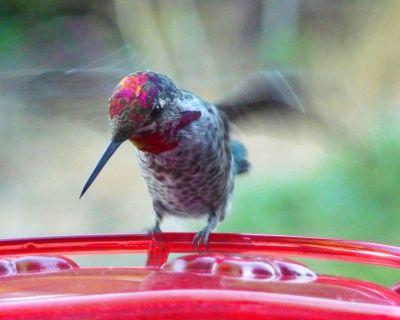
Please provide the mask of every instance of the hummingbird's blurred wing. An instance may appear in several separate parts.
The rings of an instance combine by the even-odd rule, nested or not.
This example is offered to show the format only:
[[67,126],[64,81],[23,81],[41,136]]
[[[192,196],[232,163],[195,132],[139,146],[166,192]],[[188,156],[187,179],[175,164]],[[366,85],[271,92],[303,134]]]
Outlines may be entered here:
[[106,100],[112,91],[121,78],[126,75],[126,71],[121,71],[116,69],[104,68],[94,68],[92,69],[62,70],[25,71],[22,73],[0,73],[0,88],[4,93],[17,95],[27,102],[37,104],[43,106],[47,106],[53,103],[67,101],[70,105],[76,101],[80,103],[86,99],[96,99]]
[[235,123],[250,123],[252,128],[268,128],[268,135],[274,131],[280,134],[296,134],[306,131],[316,133],[321,137],[344,144],[358,145],[362,150],[364,142],[361,134],[357,132],[352,121],[347,125],[346,120],[351,119],[350,114],[355,114],[359,119],[362,115],[360,108],[350,94],[346,91],[344,86],[332,76],[322,76],[306,72],[296,71],[281,73],[277,71],[260,71],[247,77],[222,100],[215,104],[223,117]]
[[125,70],[106,68],[93,68],[91,69],[59,70],[37,70],[18,72],[4,72],[0,73],[0,93],[4,101],[13,101],[9,99],[18,99],[26,109],[26,112],[31,112],[44,115],[54,115],[72,120],[83,120],[87,125],[103,130],[108,130],[107,114],[105,108],[110,95],[115,87],[123,77],[130,73]]
[[291,85],[285,77],[278,71],[260,71],[247,77],[237,86],[221,101],[216,103],[217,108],[231,121],[237,121],[244,120],[249,117],[255,116],[259,113],[283,113],[292,112],[300,114],[306,113],[300,97],[301,93],[299,89]]
[[53,115],[73,120],[81,119],[89,126],[99,127],[103,130],[108,128],[105,106],[113,90],[122,78],[136,70],[146,68],[145,60],[135,50],[133,51],[129,44],[118,46],[119,41],[107,43],[98,43],[96,39],[89,37],[86,44],[65,46],[66,50],[61,51],[53,48],[35,48],[39,53],[43,51],[43,55],[49,58],[33,67],[27,68],[18,65],[12,70],[0,71],[0,106],[5,112],[9,112],[10,106],[18,106],[25,109],[23,111],[43,115]]

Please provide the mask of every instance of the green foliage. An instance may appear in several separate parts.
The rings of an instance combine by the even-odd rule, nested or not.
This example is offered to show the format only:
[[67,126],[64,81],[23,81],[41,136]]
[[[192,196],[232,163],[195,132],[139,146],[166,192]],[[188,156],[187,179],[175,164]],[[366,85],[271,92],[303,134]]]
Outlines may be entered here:
[[[287,234],[308,236],[327,237],[378,242],[394,245],[400,245],[399,231],[400,227],[400,143],[400,130],[395,126],[386,126],[375,133],[368,150],[361,151],[357,148],[351,147],[345,148],[340,155],[332,159],[327,159],[325,164],[315,172],[301,176],[287,178],[283,180],[276,177],[256,180],[250,177],[238,181],[233,207],[234,211],[221,226],[220,231],[251,233]],[[383,277],[381,269],[365,268],[367,278],[380,282],[390,282],[391,277],[387,272]],[[347,270],[351,274],[357,274],[357,267],[345,265],[348,267],[330,265],[322,271],[340,274]]]

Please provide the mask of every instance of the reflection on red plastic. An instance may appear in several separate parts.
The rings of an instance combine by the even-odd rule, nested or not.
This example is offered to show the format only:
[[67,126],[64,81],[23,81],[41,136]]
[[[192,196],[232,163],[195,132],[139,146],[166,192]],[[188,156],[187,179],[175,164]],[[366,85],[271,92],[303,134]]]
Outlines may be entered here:
[[[400,296],[396,286],[391,289],[375,284],[359,280],[316,274],[304,265],[282,257],[286,256],[330,259],[400,268],[400,248],[376,244],[328,239],[275,236],[229,234],[212,234],[208,253],[202,255],[194,254],[191,242],[194,234],[165,233],[160,236],[142,235],[108,235],[0,240],[0,254],[3,258],[5,271],[9,266],[7,261],[32,261],[32,255],[57,255],[61,255],[125,253],[148,253],[147,267],[101,268],[80,268],[67,258],[64,271],[27,264],[26,270],[39,269],[53,272],[19,273],[0,277],[0,319],[223,319],[323,319],[365,320],[370,319],[400,319]],[[169,253],[192,253],[168,262]]]
[[305,282],[314,280],[316,277],[315,273],[302,264],[288,259],[265,257],[256,257],[237,255],[207,254],[197,255],[188,255],[174,260],[163,265],[160,269],[165,271],[204,274],[217,276],[234,277],[244,280],[294,281]]
[[79,266],[73,261],[65,257],[59,256],[25,256],[14,258],[0,259],[0,275],[7,275],[28,273],[39,272],[52,272],[76,268]]
[[400,282],[398,283],[392,287],[392,290],[398,294],[400,295]]
[[[317,275],[308,268],[301,264],[287,259],[262,257],[251,257],[237,255],[206,254],[202,255],[190,255],[177,258],[162,266],[159,271],[151,273],[143,278],[140,287],[141,291],[160,290],[189,289],[218,289],[266,292],[317,298],[364,303],[371,303],[383,305],[400,305],[400,298],[390,290],[375,284],[357,280],[338,277]],[[261,276],[255,275],[253,270],[261,270]]]

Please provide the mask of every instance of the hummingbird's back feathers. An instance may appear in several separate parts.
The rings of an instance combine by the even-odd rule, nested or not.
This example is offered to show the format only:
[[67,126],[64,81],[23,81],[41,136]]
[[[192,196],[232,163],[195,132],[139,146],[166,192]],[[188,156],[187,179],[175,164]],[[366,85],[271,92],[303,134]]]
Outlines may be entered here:
[[231,121],[242,121],[259,113],[263,113],[275,114],[273,113],[283,114],[288,112],[304,114],[305,110],[297,94],[282,74],[278,71],[260,71],[247,77],[238,85],[223,99],[215,104],[221,113]]

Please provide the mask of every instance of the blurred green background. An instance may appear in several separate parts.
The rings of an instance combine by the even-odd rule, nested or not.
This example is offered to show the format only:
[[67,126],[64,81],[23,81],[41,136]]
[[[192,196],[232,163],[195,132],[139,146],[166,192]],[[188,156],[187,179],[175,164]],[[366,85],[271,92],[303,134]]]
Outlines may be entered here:
[[[187,1],[99,1],[1,0],[0,5],[0,208],[0,237],[83,233],[142,232],[152,224],[151,203],[137,167],[132,145],[124,145],[109,164],[85,198],[77,201],[82,185],[109,138],[106,104],[108,96],[120,77],[141,69],[151,69],[170,75],[179,85],[212,101],[219,98],[245,75],[259,69],[275,69],[297,72],[313,101],[307,108],[349,138],[345,139],[307,123],[271,125],[270,121],[252,131],[246,124],[235,131],[248,147],[253,171],[237,180],[232,211],[217,230],[225,232],[268,233],[340,238],[400,245],[400,147],[399,143],[400,95],[400,1],[341,0]],[[400,274],[391,270],[331,263],[313,265],[320,272],[345,274],[390,284],[400,279]],[[168,218],[162,229],[168,231],[197,231],[205,222]],[[308,81],[311,74],[318,80]]]

